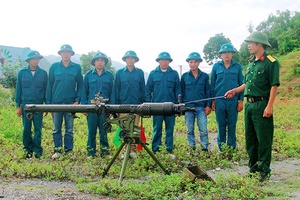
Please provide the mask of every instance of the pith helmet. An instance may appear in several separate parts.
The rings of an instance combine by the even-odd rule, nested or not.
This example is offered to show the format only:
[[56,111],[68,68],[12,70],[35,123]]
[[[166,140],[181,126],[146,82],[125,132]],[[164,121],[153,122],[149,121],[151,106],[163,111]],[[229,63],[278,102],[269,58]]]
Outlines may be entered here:
[[199,60],[197,61],[202,62],[203,61],[199,53],[197,52],[192,52],[192,54],[191,52],[186,60],[186,62],[189,62],[191,60]]
[[220,54],[227,52],[231,52],[235,53],[236,51],[233,45],[228,43],[226,43],[222,45],[219,51]]
[[30,51],[27,55],[26,59],[24,60],[27,62],[32,59],[34,58],[41,59],[43,58],[43,55],[42,57],[38,51]]
[[103,52],[98,51],[94,56],[91,62],[92,66],[93,64],[94,66],[95,60],[100,58],[104,59],[105,62],[105,66],[108,62],[108,58],[107,58],[106,54],[102,53]]
[[134,57],[135,58],[135,62],[138,62],[139,60],[139,58],[138,58],[136,53],[133,51],[129,50],[129,52],[128,50],[122,58],[123,61],[125,61],[127,57]]
[[156,60],[157,62],[162,59],[166,59],[170,61],[171,63],[173,60],[168,52],[161,52],[158,56],[158,58]]
[[71,52],[72,56],[75,54],[75,53],[70,45],[66,44],[64,44],[64,46],[63,44],[58,52],[59,56],[61,53],[62,52],[64,51]]
[[255,42],[267,45],[269,47],[271,47],[271,45],[268,41],[268,37],[262,32],[253,32],[243,41],[248,42]]

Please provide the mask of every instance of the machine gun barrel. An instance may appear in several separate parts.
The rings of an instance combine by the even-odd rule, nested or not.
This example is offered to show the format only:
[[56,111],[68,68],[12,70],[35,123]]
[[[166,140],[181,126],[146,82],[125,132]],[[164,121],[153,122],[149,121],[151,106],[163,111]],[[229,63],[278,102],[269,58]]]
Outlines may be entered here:
[[193,108],[189,108],[182,104],[175,104],[171,102],[166,102],[162,103],[154,103],[132,104],[123,104],[119,105],[115,104],[108,104],[102,103],[97,105],[93,104],[82,105],[66,104],[46,104],[48,105],[40,104],[25,104],[25,111],[33,113],[36,112],[66,112],[75,113],[79,112],[102,113],[107,113],[111,114],[122,113],[132,113],[137,114],[143,116],[160,115],[164,115],[168,116],[176,114],[182,114],[189,110],[193,110]]

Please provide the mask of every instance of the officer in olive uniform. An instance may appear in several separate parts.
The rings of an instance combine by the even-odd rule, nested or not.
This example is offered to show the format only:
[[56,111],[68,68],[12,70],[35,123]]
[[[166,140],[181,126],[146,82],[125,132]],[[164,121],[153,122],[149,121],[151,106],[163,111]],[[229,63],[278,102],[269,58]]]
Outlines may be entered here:
[[[30,51],[27,56],[25,61],[29,63],[29,65],[19,71],[17,80],[16,89],[16,95],[15,99],[17,108],[17,114],[20,118],[22,115],[23,129],[23,134],[22,136],[23,140],[23,144],[26,158],[31,158],[34,152],[37,158],[43,154],[43,149],[41,145],[42,135],[42,121],[43,117],[41,113],[34,114],[32,120],[26,119],[26,113],[24,109],[25,104],[43,104],[45,101],[45,95],[47,83],[47,72],[38,66],[39,60],[43,58],[38,51]],[[32,135],[31,127],[33,122],[34,128],[34,135]]]
[[279,64],[276,59],[265,52],[266,48],[271,46],[266,35],[261,32],[253,32],[245,40],[248,44],[249,52],[255,56],[250,60],[247,71],[245,75],[244,84],[241,86],[228,91],[225,95],[226,98],[232,98],[237,93],[244,91],[244,94],[247,99],[247,102],[245,106],[245,118],[246,146],[249,157],[249,161],[250,173],[259,172],[261,182],[267,179],[270,175],[271,169],[270,169],[272,146],[274,130],[273,115],[273,104],[275,100],[278,88],[280,84],[279,79]]
[[[145,88],[145,102],[170,102],[177,103],[178,99],[178,95],[181,93],[180,88],[180,82],[178,72],[172,69],[169,65],[170,62],[172,62],[172,58],[168,52],[161,52],[156,60],[160,64],[157,68],[151,71]],[[165,138],[166,149],[171,155],[172,158],[175,158],[173,151],[173,137],[175,122],[175,116],[173,115],[171,116],[153,116],[153,129],[154,131],[152,139],[152,151],[155,153],[159,151],[159,148],[162,144],[161,140],[162,138],[162,125],[163,121],[165,122],[166,140]]]
[[[92,59],[91,64],[96,67],[87,72],[84,77],[84,87],[83,94],[81,100],[81,104],[90,104],[92,99],[94,99],[95,95],[99,92],[101,92],[101,96],[106,99],[109,99],[109,104],[115,104],[114,79],[113,74],[108,71],[103,67],[108,63],[108,59],[105,54],[101,52],[97,52]],[[103,125],[106,121],[107,117],[105,113],[97,114],[99,113],[84,113],[87,117],[88,131],[88,135],[87,148],[88,156],[94,157],[96,153],[96,140],[97,128],[99,129],[100,141],[100,155],[101,157],[109,155],[109,145],[107,137],[107,133]]]

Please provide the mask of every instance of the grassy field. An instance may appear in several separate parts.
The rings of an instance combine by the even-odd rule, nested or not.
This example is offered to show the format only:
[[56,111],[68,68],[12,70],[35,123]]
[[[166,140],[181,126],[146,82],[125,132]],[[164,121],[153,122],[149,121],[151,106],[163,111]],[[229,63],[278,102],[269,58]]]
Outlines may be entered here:
[[[122,186],[117,185],[123,160],[117,159],[104,179],[102,176],[103,170],[109,162],[110,158],[103,158],[87,159],[86,152],[87,131],[86,118],[81,114],[77,115],[81,117],[75,120],[75,148],[73,153],[63,156],[59,159],[54,161],[50,158],[53,152],[52,123],[50,115],[45,117],[43,125],[43,136],[42,145],[44,149],[44,156],[40,159],[33,159],[27,160],[23,158],[22,143],[22,120],[16,116],[14,104],[10,99],[10,91],[0,88],[0,170],[0,179],[10,181],[17,178],[26,179],[36,178],[46,180],[73,181],[81,192],[99,194],[118,199],[269,199],[289,199],[296,198],[293,194],[298,191],[300,184],[300,173],[292,171],[290,176],[281,176],[280,169],[271,173],[276,181],[260,183],[257,179],[234,173],[219,173],[214,178],[216,182],[206,181],[202,185],[198,182],[193,182],[185,176],[183,172],[189,164],[199,166],[208,171],[225,170],[229,171],[238,167],[247,170],[247,161],[248,157],[245,150],[243,113],[240,113],[237,125],[237,150],[230,156],[230,149],[225,149],[222,153],[218,153],[216,144],[213,142],[217,129],[214,112],[209,115],[209,124],[211,157],[206,159],[206,154],[200,151],[193,155],[188,153],[184,121],[184,116],[176,118],[175,135],[175,147],[174,152],[177,157],[175,161],[163,150],[157,156],[161,163],[171,170],[171,175],[165,175],[161,169],[144,150],[139,153],[137,159],[129,159]],[[299,86],[300,76],[299,52],[293,52],[280,58],[281,66],[281,85],[274,110],[275,124],[275,129],[273,149],[273,163],[289,161],[296,162],[300,159],[300,90]],[[151,117],[143,120],[148,143],[151,143],[152,129]],[[113,131],[109,135],[110,149],[112,156],[118,148],[112,144],[116,126],[113,126]],[[282,169],[289,165],[282,164]]]
[[[222,198],[233,199],[262,199],[270,197],[290,198],[294,188],[285,189],[290,180],[283,180],[287,184],[281,183],[275,184],[271,182],[260,183],[255,179],[234,174],[225,175],[219,174],[215,179],[215,183],[208,181],[204,184],[200,184],[185,177],[183,171],[189,164],[200,166],[205,170],[230,169],[237,165],[246,167],[247,157],[245,150],[243,113],[240,114],[237,126],[237,137],[238,143],[237,150],[230,158],[228,149],[218,154],[216,144],[211,143],[211,158],[206,158],[206,154],[200,151],[192,155],[188,153],[184,122],[184,116],[176,118],[175,135],[175,147],[174,152],[178,158],[174,161],[164,150],[157,156],[161,163],[171,170],[171,175],[165,175],[161,169],[144,150],[139,153],[137,158],[129,160],[122,185],[122,187],[117,186],[123,159],[117,159],[104,179],[102,176],[103,170],[109,162],[110,158],[103,158],[87,159],[86,152],[87,130],[86,119],[82,114],[78,114],[81,118],[75,120],[75,148],[72,154],[64,155],[58,160],[52,161],[51,156],[53,151],[52,130],[52,123],[50,115],[45,117],[43,127],[43,138],[44,156],[40,159],[33,159],[27,160],[23,158],[21,135],[22,130],[21,119],[17,117],[13,103],[7,100],[3,100],[7,95],[6,91],[1,90],[2,102],[0,110],[0,143],[1,147],[0,152],[1,157],[0,162],[1,178],[8,180],[16,178],[37,178],[45,180],[66,180],[75,182],[79,190],[88,193],[100,194],[119,199],[174,199],[178,198],[191,199],[218,199]],[[299,99],[295,98],[288,100],[284,98],[278,98],[275,108],[275,129],[273,161],[280,161],[288,159],[299,159],[300,151],[300,118],[299,114],[300,106]],[[147,141],[151,144],[152,126],[151,118],[145,118],[144,123],[146,131]],[[214,113],[209,116],[209,131],[212,137],[217,130]],[[113,125],[113,132],[108,134],[111,147],[111,154],[115,153],[117,149],[112,142],[116,127]],[[299,186],[299,178],[293,183]],[[281,184],[280,191],[277,184]],[[298,172],[295,176],[300,177]]]

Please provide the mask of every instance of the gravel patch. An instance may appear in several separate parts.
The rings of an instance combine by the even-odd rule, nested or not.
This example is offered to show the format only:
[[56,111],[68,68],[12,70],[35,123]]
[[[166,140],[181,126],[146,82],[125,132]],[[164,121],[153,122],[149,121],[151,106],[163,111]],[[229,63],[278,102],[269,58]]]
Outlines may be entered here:
[[95,199],[107,200],[114,199],[108,197],[80,192],[76,187],[74,182],[66,181],[65,182],[59,181],[49,181],[37,179],[24,179],[4,180],[0,177],[0,199],[7,200],[38,200],[42,199],[47,200],[97,200]]

